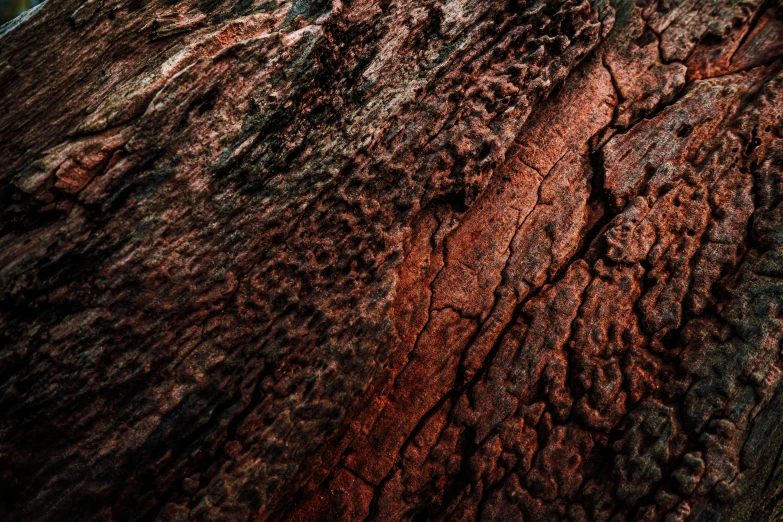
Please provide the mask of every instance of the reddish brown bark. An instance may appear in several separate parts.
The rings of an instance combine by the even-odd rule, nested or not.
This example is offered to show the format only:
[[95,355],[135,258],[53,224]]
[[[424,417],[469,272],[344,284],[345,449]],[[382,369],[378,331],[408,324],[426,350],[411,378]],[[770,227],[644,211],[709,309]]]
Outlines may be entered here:
[[781,508],[783,275],[783,7],[774,1],[393,1],[50,0],[0,31],[0,180],[0,343],[0,513],[10,520],[412,520],[593,521],[774,520]]

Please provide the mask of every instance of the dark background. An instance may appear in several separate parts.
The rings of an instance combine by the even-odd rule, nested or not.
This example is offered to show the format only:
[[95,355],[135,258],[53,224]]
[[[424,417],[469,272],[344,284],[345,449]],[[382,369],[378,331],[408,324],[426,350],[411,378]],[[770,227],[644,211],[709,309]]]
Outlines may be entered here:
[[45,0],[0,0],[0,24],[5,23],[14,18],[26,10],[31,8],[43,2]]

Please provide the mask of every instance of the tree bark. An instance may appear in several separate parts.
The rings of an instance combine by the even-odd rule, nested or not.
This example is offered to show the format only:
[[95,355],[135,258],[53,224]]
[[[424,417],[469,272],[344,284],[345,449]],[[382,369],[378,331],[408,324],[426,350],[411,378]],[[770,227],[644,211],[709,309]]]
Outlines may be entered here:
[[270,0],[50,0],[0,29],[0,469],[0,515],[7,520],[61,521],[312,520],[685,521],[774,520],[783,514],[783,359],[783,7],[778,1],[612,0]]

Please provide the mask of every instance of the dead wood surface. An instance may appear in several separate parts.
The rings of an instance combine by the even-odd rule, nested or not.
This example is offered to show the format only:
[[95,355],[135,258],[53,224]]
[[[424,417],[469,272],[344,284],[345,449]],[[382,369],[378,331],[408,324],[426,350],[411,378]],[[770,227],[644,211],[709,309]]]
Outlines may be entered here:
[[747,0],[116,0],[50,0],[0,29],[0,517],[5,520],[78,521],[408,520],[568,522],[776,520],[783,512],[783,344],[783,7],[779,1]]

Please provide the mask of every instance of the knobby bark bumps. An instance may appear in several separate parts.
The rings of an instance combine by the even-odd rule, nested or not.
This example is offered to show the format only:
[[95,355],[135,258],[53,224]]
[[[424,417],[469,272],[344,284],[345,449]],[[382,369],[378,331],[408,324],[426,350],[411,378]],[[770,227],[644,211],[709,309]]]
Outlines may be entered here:
[[51,0],[0,29],[0,343],[0,514],[11,520],[408,520],[599,521],[770,520],[781,514],[783,291],[783,8],[778,1],[473,0],[271,0]]

